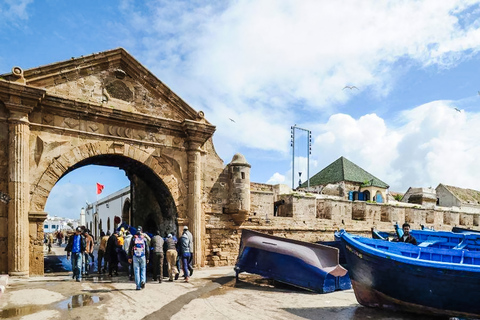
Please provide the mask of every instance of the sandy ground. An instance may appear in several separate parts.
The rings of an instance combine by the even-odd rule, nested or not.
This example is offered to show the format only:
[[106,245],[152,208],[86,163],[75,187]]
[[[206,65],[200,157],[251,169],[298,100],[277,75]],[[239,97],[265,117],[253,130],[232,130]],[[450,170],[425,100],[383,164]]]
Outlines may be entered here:
[[[327,294],[317,294],[284,285],[250,274],[240,274],[238,282],[235,278],[233,267],[196,269],[189,283],[181,281],[169,282],[166,278],[162,284],[153,281],[147,282],[146,289],[139,291],[135,290],[135,284],[123,273],[118,277],[91,275],[80,283],[73,281],[69,272],[52,272],[43,277],[32,277],[25,279],[10,279],[6,292],[0,298],[0,319],[40,320],[45,319],[130,319],[171,319],[176,320],[199,319],[257,319],[380,319],[403,320],[432,319],[421,315],[394,313],[381,310],[362,307],[356,301],[353,290],[339,291]],[[57,265],[65,265],[63,248],[53,248]]]

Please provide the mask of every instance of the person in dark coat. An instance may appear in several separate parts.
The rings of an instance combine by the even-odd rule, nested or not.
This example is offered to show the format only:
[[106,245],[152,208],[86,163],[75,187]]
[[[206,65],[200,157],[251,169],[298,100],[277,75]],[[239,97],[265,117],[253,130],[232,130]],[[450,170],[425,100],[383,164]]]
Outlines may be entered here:
[[410,226],[408,223],[404,223],[402,226],[403,232],[403,236],[397,239],[396,241],[399,242],[409,243],[415,245],[417,245],[417,241],[415,237],[410,234]]
[[107,242],[107,245],[105,254],[108,258],[108,264],[109,276],[113,276],[113,272],[115,272],[115,276],[118,276],[118,265],[119,261],[118,259],[117,248],[118,244],[117,243],[118,232],[116,229],[114,232],[109,238]]
[[164,241],[162,237],[160,235],[160,231],[157,231],[155,236],[151,239],[151,243],[153,259],[153,279],[154,281],[158,280],[160,284],[161,283],[163,278],[163,272],[164,254],[163,249],[164,245]]

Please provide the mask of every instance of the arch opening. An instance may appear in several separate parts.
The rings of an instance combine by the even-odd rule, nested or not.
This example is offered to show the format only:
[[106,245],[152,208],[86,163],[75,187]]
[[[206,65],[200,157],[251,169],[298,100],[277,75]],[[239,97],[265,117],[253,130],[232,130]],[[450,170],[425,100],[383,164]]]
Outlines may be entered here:
[[[81,222],[80,225],[85,225],[90,231],[95,240],[99,240],[101,232],[111,232],[123,222],[134,227],[142,225],[144,232],[155,234],[158,229],[162,235],[172,232],[176,232],[178,227],[178,215],[175,201],[169,188],[159,175],[145,164],[122,155],[114,155],[109,154],[90,157],[78,162],[70,167],[58,180],[64,179],[72,172],[93,165],[98,166],[115,167],[124,171],[131,185],[105,196],[91,204],[87,204],[84,217],[85,221]],[[119,197],[117,193],[123,194],[124,195]],[[78,208],[79,215],[82,208]]]

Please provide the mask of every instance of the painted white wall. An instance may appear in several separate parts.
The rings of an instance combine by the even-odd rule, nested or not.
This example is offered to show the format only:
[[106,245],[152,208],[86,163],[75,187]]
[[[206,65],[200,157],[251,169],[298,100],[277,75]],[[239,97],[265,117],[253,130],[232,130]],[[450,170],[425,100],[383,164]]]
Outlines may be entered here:
[[[108,230],[112,233],[116,226],[114,222],[115,216],[122,217],[122,213],[125,202],[130,199],[130,185],[93,203],[89,204],[85,209],[85,224],[88,229],[90,229],[96,240],[98,239],[101,230],[107,233]],[[108,228],[108,222],[110,219],[110,228]],[[95,224],[95,216],[97,220]]]

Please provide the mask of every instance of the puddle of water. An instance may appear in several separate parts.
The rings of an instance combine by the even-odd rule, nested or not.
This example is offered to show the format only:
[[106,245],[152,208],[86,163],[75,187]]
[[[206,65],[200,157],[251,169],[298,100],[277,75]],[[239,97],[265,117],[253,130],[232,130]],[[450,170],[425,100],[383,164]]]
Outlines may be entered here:
[[71,309],[85,306],[94,305],[92,304],[97,303],[101,300],[100,297],[86,294],[78,294],[80,295],[75,295],[67,299],[62,301],[56,305],[56,308],[64,310],[71,310]]
[[31,314],[40,311],[44,308],[43,306],[29,305],[30,306],[25,306],[13,308],[5,309],[0,311],[0,318],[2,319],[6,319],[18,316],[22,316]]
[[[75,295],[54,305],[54,309],[69,310],[75,308],[92,305],[101,301],[100,296],[94,296],[86,294],[78,294],[80,295]],[[6,319],[18,316],[23,316],[35,313],[50,308],[47,306],[30,305],[26,306],[18,307],[0,310],[0,319]]]

